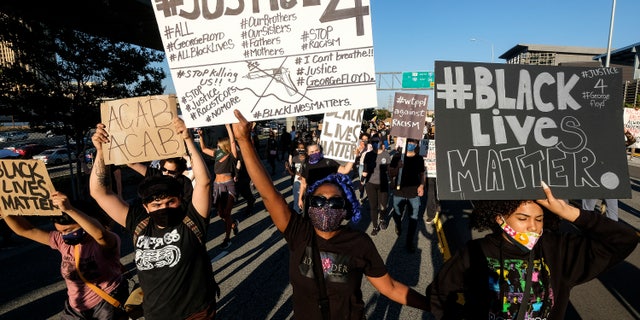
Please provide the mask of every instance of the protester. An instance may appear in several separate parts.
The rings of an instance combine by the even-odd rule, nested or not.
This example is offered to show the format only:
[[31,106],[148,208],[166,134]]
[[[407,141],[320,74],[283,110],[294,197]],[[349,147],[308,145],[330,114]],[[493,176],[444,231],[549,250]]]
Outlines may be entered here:
[[[596,213],[578,209],[561,200],[554,197],[549,187],[543,183],[546,199],[528,200],[477,201],[470,217],[470,226],[479,231],[490,229],[494,232],[483,238],[469,241],[465,247],[444,264],[433,283],[427,288],[432,313],[439,319],[563,319],[569,302],[570,292],[573,287],[591,280],[626,258],[636,247],[639,239],[634,230],[625,224],[617,223]],[[559,219],[569,222],[579,229],[579,233],[561,233],[556,231],[555,225]]]
[[391,187],[393,191],[393,200],[394,212],[393,217],[395,224],[395,229],[398,236],[402,234],[402,221],[403,211],[400,205],[404,205],[408,202],[412,209],[412,213],[409,217],[405,247],[410,252],[415,252],[414,238],[417,228],[417,224],[421,202],[420,199],[424,194],[424,189],[425,179],[424,177],[425,167],[423,158],[416,151],[417,145],[417,141],[413,139],[407,139],[406,148],[406,153],[403,158],[397,153],[391,161],[389,172],[392,179]]
[[236,193],[235,178],[238,170],[237,153],[237,149],[233,133],[229,124],[226,125],[228,136],[219,138],[216,151],[207,147],[201,139],[200,142],[200,147],[203,153],[215,158],[214,167],[215,178],[213,192],[213,199],[218,215],[225,223],[225,236],[220,248],[227,248],[231,245],[230,236],[231,232],[237,235],[239,231],[239,221],[232,218],[231,214],[236,198]]
[[275,175],[276,171],[276,160],[278,156],[278,144],[275,135],[274,131],[270,131],[269,136],[267,140],[266,149],[267,154],[266,154],[268,162],[271,167],[271,175]]
[[363,202],[365,191],[364,189],[365,185],[363,174],[364,170],[364,164],[365,154],[374,149],[369,143],[370,138],[368,133],[365,132],[360,134],[360,140],[356,149],[355,154],[355,161],[358,165],[359,189],[360,194],[358,198]]
[[122,266],[120,262],[120,239],[118,235],[110,231],[95,218],[88,214],[89,210],[96,212],[99,208],[92,208],[89,203],[78,202],[75,207],[64,193],[56,192],[51,195],[52,203],[63,211],[63,216],[53,216],[52,220],[55,230],[51,231],[41,229],[32,225],[25,217],[3,214],[4,219],[12,230],[18,235],[49,246],[53,249],[59,251],[62,256],[60,270],[66,285],[68,298],[65,302],[62,319],[96,319],[101,320],[124,319],[128,318],[126,313],[105,300],[96,292],[87,285],[78,274],[80,272],[85,279],[98,287],[108,294],[121,304],[128,298],[128,283],[122,276]]
[[182,195],[182,185],[174,178],[167,176],[147,176],[138,187],[138,193],[142,201],[140,205],[130,205],[112,192],[105,183],[106,177],[103,144],[110,140],[104,124],[98,124],[92,140],[97,150],[96,160],[92,169],[90,181],[91,195],[108,215],[134,235],[135,262],[138,271],[139,283],[144,294],[143,307],[145,320],[166,319],[214,319],[216,311],[215,294],[217,290],[217,285],[213,277],[213,271],[203,236],[207,234],[211,204],[211,178],[203,159],[183,121],[176,117],[174,124],[176,130],[186,144],[187,150],[191,155],[191,163],[196,183],[193,192],[191,203],[184,202]]
[[173,158],[163,159],[159,160],[159,167],[157,168],[140,163],[128,163],[127,166],[136,172],[145,177],[164,175],[171,176],[179,181],[183,187],[183,197],[186,203],[190,203],[193,191],[193,181],[183,173],[188,169],[186,158],[180,157],[175,157]]
[[365,154],[363,176],[366,182],[365,186],[367,195],[369,200],[371,221],[373,228],[370,235],[376,236],[380,230],[384,230],[388,227],[387,216],[387,211],[389,184],[388,172],[391,161],[391,156],[382,143],[377,138],[371,140],[371,145],[374,151],[368,152]]
[[288,158],[289,155],[292,148],[292,143],[291,134],[286,130],[286,126],[283,126],[282,130],[283,130],[280,134],[280,143],[279,160],[282,161]]
[[236,150],[238,157],[237,161],[238,163],[237,167],[238,167],[235,184],[236,190],[238,195],[243,197],[246,201],[246,205],[243,216],[248,216],[252,214],[256,199],[251,188],[251,181],[246,170],[246,166],[243,159],[241,150],[237,146]]
[[[309,214],[309,219],[292,213],[283,197],[275,187],[255,152],[248,147],[250,143],[249,136],[250,125],[237,109],[234,113],[240,122],[233,124],[234,133],[242,150],[250,150],[244,154],[248,172],[254,182],[275,225],[285,238],[290,250],[289,273],[294,295],[293,299],[294,317],[314,320],[323,318],[321,309],[330,313],[323,319],[365,319],[365,305],[362,298],[361,283],[363,274],[379,292],[398,303],[422,309],[427,308],[426,297],[398,282],[389,275],[383,261],[370,237],[364,233],[341,224],[343,220],[357,221],[360,217],[359,206],[349,177],[341,174],[332,174],[317,181],[308,190],[305,210]],[[319,297],[326,291],[327,303],[321,303]],[[322,277],[315,277],[314,267],[323,273]],[[318,282],[324,283],[324,287],[320,288]],[[321,263],[313,256],[319,256]]]
[[302,165],[306,162],[307,158],[306,151],[304,144],[301,142],[297,144],[296,155],[290,155],[288,161],[285,166],[287,170],[292,177],[292,192],[293,198],[292,205],[295,212],[302,215],[302,209],[299,205],[298,199],[300,195],[301,181],[301,169]]
[[300,194],[298,198],[298,205],[302,208],[304,208],[303,199],[308,185],[312,184],[316,181],[333,173],[349,174],[351,172],[354,162],[349,162],[343,165],[341,165],[336,161],[332,159],[324,158],[320,145],[316,143],[307,144],[307,161],[302,165],[301,172],[301,179]]

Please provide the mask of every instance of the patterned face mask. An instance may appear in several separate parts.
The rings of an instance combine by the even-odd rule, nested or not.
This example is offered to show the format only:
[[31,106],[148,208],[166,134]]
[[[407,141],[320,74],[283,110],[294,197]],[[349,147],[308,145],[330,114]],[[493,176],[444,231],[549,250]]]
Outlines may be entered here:
[[506,223],[506,219],[501,216],[502,221],[503,221],[500,225],[501,228],[513,241],[523,252],[528,252],[532,250],[541,236],[542,232],[540,234],[533,232],[517,232],[511,227]]
[[319,230],[326,232],[335,231],[340,227],[342,221],[346,216],[346,209],[334,209],[327,205],[320,207],[308,207],[308,213],[309,217],[313,226]]

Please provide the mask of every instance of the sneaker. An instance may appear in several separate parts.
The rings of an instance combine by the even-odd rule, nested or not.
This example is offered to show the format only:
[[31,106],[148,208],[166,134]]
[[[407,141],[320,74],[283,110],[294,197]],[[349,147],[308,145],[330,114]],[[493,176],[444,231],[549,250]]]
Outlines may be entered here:
[[371,236],[376,236],[380,230],[380,227],[375,227],[371,232]]
[[235,237],[239,232],[239,227],[238,229],[239,223],[238,219],[234,220],[233,229],[233,233]]
[[438,220],[439,212],[435,212],[437,213],[432,217],[427,217],[427,219],[425,221],[426,224],[430,225],[434,223],[437,218]]
[[230,239],[224,239],[220,247],[222,248],[220,249],[225,249],[230,247],[231,243]]
[[388,222],[385,220],[381,220],[379,223],[379,228],[382,230],[386,230],[388,226]]

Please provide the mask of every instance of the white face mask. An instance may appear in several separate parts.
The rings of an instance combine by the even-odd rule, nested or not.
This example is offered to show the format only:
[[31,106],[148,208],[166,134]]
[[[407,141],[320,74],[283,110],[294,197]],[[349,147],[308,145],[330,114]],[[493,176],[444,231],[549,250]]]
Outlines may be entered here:
[[542,231],[540,234],[533,232],[517,232],[511,227],[506,223],[506,219],[501,216],[502,221],[503,221],[500,225],[501,229],[508,235],[519,248],[525,252],[528,252],[532,250],[538,241],[542,234]]

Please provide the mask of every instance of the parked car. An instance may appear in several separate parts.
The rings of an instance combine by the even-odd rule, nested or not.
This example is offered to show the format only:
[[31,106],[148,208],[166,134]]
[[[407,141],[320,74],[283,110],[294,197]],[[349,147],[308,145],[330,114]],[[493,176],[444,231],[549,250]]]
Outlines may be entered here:
[[41,160],[47,165],[57,165],[69,162],[68,160],[75,161],[76,157],[75,154],[66,148],[55,148],[53,149],[48,149],[38,154],[33,156],[32,158],[37,160]]
[[40,153],[45,150],[51,148],[48,146],[36,143],[22,143],[20,144],[16,144],[15,146],[5,147],[5,149],[11,150],[19,154],[20,158],[27,159],[31,159],[35,155]]
[[17,131],[7,131],[9,132],[4,132],[0,133],[0,142],[7,142],[12,141],[25,140],[29,138],[29,134],[27,132]]
[[0,149],[0,159],[17,159],[21,156],[19,154],[11,150],[7,149]]

